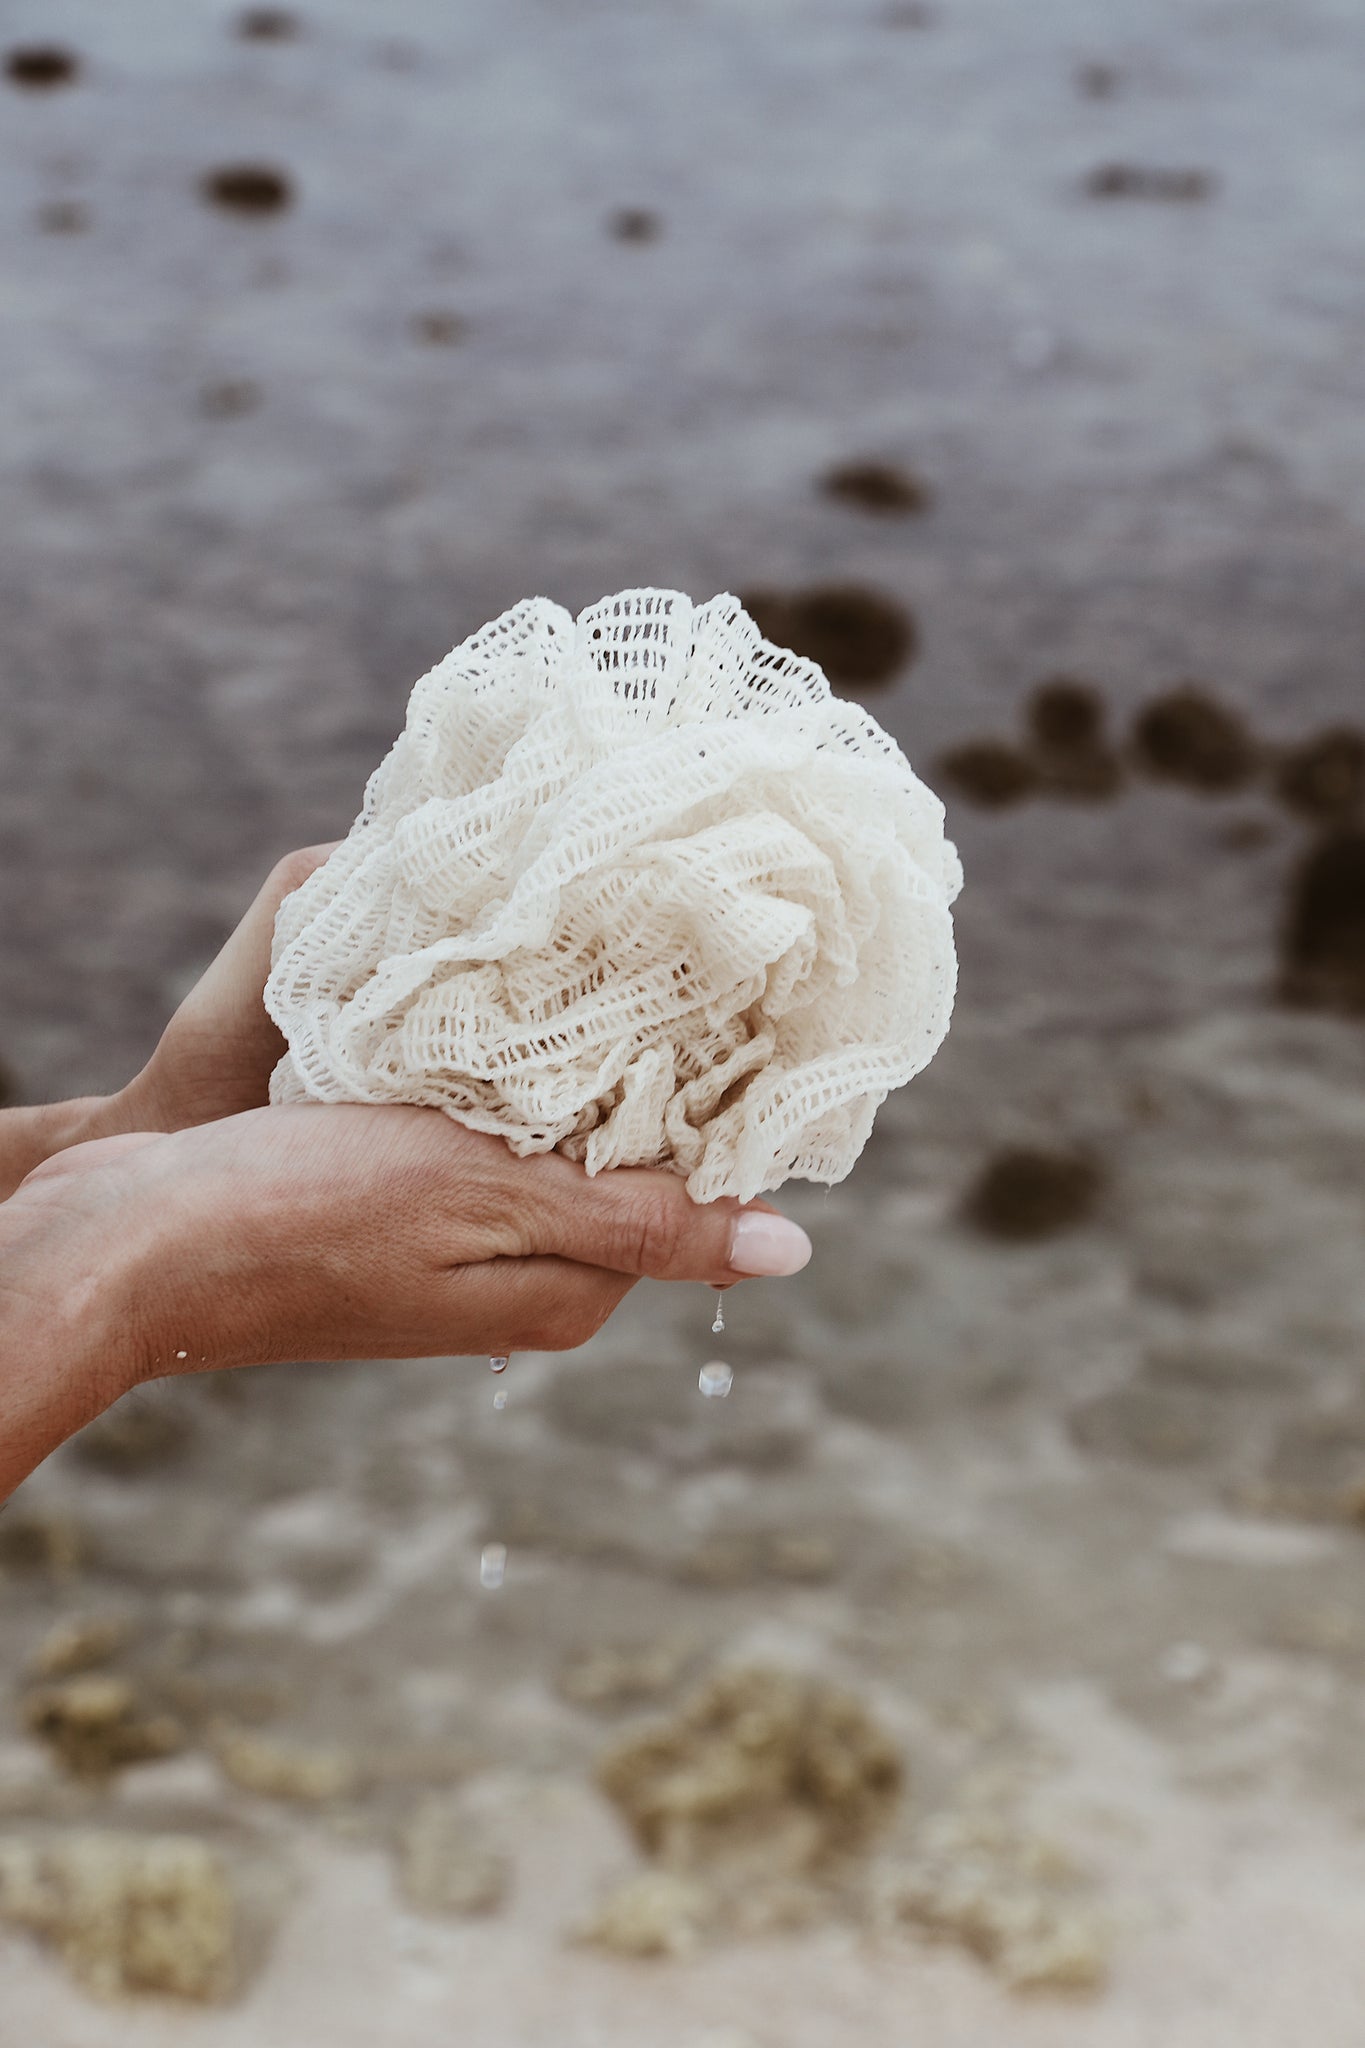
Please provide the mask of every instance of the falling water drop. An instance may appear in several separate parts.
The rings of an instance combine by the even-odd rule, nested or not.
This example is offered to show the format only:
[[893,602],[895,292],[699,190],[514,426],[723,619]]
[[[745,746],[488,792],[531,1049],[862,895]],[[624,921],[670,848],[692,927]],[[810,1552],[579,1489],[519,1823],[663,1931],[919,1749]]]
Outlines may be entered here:
[[506,1545],[496,1542],[485,1545],[481,1551],[479,1574],[481,1586],[488,1590],[497,1590],[503,1585],[507,1556]]
[[509,1362],[508,1355],[494,1355],[489,1358],[490,1369],[494,1374],[498,1374],[506,1370]]
[[508,1396],[506,1387],[497,1387],[493,1393],[493,1409],[500,1412],[506,1408]]
[[730,1393],[733,1381],[732,1367],[723,1361],[715,1360],[704,1364],[700,1369],[698,1382],[699,1390],[703,1396],[710,1398],[723,1398]]
[[715,1317],[711,1326],[712,1333],[717,1334],[723,1331],[725,1327],[724,1320],[724,1305],[722,1291],[716,1290],[716,1308]]

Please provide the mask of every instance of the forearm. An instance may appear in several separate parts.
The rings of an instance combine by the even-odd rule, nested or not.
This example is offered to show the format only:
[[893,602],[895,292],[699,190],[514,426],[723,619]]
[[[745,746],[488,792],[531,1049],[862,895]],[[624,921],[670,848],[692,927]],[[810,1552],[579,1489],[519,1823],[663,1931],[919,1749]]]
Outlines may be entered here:
[[192,1132],[174,1136],[109,1131],[123,1146],[77,1145],[0,1204],[0,1501],[55,1448],[139,1382],[177,1372],[261,1362],[308,1351],[290,1352],[299,1299],[306,1319],[320,1285],[318,1247],[294,1244],[287,1217],[271,1213],[269,1201],[232,1204],[220,1175],[196,1168]]
[[139,1247],[137,1233],[94,1232],[58,1205],[23,1194],[0,1207],[0,1501],[54,1448],[115,1401],[140,1375],[138,1328],[133,1312],[134,1275]]

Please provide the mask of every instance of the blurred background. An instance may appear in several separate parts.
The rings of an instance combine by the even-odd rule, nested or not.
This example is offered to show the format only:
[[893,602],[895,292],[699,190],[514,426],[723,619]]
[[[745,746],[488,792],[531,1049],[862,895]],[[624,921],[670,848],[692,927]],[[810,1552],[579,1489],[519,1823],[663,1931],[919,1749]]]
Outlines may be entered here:
[[[0,2016],[7,2037],[63,2047],[974,2048],[1357,2046],[1365,2034],[1365,1198],[1365,629],[1363,13],[1346,0],[386,0],[232,10],[203,0],[6,0],[0,90],[3,977],[1,1057],[15,1102],[120,1087],[284,850],[345,834],[419,673],[516,599],[540,592],[573,609],[632,584],[731,592],[885,722],[944,801],[965,865],[958,1016],[934,1066],[890,1101],[847,1183],[782,1191],[817,1247],[799,1278],[736,1288],[718,1341],[708,1291],[643,1284],[582,1353],[514,1358],[500,1414],[481,1360],[278,1368],[158,1386],[113,1410],[32,1478],[0,1520]],[[727,1401],[701,1401],[696,1372],[722,1340],[736,1378]],[[480,1545],[509,1544],[503,1589],[479,1587]]]

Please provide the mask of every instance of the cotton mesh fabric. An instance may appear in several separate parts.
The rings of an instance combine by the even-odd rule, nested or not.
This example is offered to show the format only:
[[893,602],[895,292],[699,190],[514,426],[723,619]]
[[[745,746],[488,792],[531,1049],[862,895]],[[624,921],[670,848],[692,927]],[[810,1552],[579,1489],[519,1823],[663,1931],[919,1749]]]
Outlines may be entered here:
[[501,1135],[521,1156],[555,1148],[596,1172],[640,1164],[678,1172],[694,1200],[749,1199],[794,1177],[834,1184],[851,1172],[885,1096],[924,1068],[948,1030],[957,973],[950,910],[962,880],[941,804],[866,710],[834,696],[817,666],[767,642],[731,594],[696,606],[682,593],[644,588],[607,597],[578,618],[542,597],[521,603],[452,651],[413,687],[404,730],[367,783],[362,810],[347,838],[278,912],[265,1005],[289,1045],[271,1078],[270,1101],[411,1103],[437,1107],[468,1128]]

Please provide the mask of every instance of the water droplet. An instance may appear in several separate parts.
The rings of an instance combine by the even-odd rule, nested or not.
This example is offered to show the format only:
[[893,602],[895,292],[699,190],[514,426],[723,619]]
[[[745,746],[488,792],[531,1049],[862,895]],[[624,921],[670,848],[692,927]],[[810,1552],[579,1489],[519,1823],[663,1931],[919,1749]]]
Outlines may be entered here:
[[183,1360],[187,1358],[188,1356],[187,1350],[181,1349],[176,1352],[177,1359]]
[[479,1573],[481,1586],[489,1590],[497,1590],[503,1585],[507,1556],[507,1546],[501,1543],[491,1543],[484,1546],[481,1553]]
[[713,1335],[724,1331],[724,1311],[723,1294],[717,1289],[715,1318],[711,1326]]
[[490,1356],[489,1360],[490,1370],[496,1374],[503,1372],[508,1367],[509,1357],[505,1356]]
[[506,1388],[500,1387],[494,1390],[492,1406],[497,1411],[503,1411],[507,1404],[508,1395]]
[[699,1391],[708,1398],[723,1398],[729,1394],[733,1381],[733,1372],[728,1363],[718,1360],[708,1362],[701,1367],[698,1380]]

